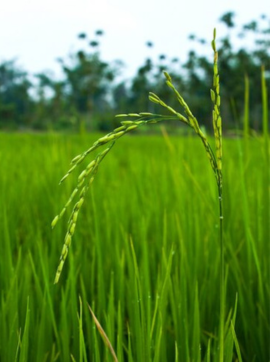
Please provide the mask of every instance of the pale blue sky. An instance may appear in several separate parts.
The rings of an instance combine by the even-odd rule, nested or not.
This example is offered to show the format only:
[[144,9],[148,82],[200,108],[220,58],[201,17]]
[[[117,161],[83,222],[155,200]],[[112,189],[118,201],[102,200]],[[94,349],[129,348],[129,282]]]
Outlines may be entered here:
[[[268,15],[269,5],[268,0],[258,0],[254,1],[238,0],[215,1],[211,0],[188,0],[184,1],[170,0],[138,0],[134,1],[122,0],[78,0],[74,1],[60,0],[2,0],[0,16],[0,61],[17,57],[20,65],[32,73],[49,69],[58,73],[60,68],[55,60],[58,57],[64,57],[71,51],[79,48],[80,43],[77,39],[77,34],[85,31],[92,40],[95,30],[102,29],[106,33],[102,39],[101,49],[104,60],[122,59],[127,65],[127,74],[131,74],[143,61],[147,55],[156,56],[163,53],[172,57],[177,57],[184,61],[187,53],[192,45],[186,38],[190,33],[194,33],[210,42],[213,28],[216,27],[218,36],[222,36],[224,32],[224,26],[218,22],[219,17],[226,12],[231,10],[236,13],[236,23],[242,24],[258,18],[262,14]],[[155,45],[153,49],[147,49],[144,43],[150,39]],[[209,54],[212,49],[209,45]],[[199,52],[204,50],[199,48]]]

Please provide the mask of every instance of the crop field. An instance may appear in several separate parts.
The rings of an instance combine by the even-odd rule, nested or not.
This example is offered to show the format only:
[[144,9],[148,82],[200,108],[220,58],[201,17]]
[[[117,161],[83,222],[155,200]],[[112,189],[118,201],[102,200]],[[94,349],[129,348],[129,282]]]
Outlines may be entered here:
[[[76,170],[59,186],[59,182],[68,169],[72,158],[86,149],[97,139],[98,135],[20,134],[0,134],[0,221],[0,362],[115,361],[89,310],[90,306],[112,345],[119,362],[215,362],[219,361],[220,277],[219,215],[217,189],[214,174],[201,141],[193,136],[143,135],[134,133],[119,140],[110,153],[102,163],[81,209],[71,247],[58,284],[53,284],[65,236],[69,211],[52,231],[50,222],[61,210],[75,186],[80,170]],[[270,208],[269,195],[269,144],[264,137],[223,138],[223,162],[224,242],[226,281],[225,326],[225,362],[239,361],[239,349],[244,362],[268,362],[270,358],[269,345],[270,328],[269,303]],[[233,351],[227,346],[234,344]]]

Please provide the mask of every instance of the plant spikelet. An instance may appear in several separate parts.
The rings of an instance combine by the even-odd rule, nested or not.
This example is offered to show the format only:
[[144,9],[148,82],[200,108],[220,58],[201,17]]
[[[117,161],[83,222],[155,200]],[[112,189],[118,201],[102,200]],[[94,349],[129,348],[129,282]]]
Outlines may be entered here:
[[55,217],[51,223],[51,227],[54,228],[59,219],[59,215],[55,216]]
[[[214,37],[212,45],[214,51],[213,82],[213,90],[211,90],[211,94],[211,99],[213,103],[213,110],[212,115],[214,134],[215,139],[216,157],[217,162],[218,182],[221,183],[222,177],[221,173],[222,167],[222,123],[220,111],[220,96],[219,91],[220,87],[219,85],[218,62],[218,53],[216,49],[215,42],[215,35],[216,33],[214,29]],[[214,94],[214,97],[212,97],[212,94]]]

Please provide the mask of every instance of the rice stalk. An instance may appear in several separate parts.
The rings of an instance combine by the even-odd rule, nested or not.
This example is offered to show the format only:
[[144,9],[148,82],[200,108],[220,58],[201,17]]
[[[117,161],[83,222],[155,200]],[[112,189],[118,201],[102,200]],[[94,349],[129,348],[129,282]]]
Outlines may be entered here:
[[212,116],[216,150],[217,168],[217,185],[218,189],[219,209],[219,232],[220,254],[220,315],[219,356],[219,361],[222,362],[224,361],[224,326],[225,304],[225,276],[224,253],[223,230],[223,210],[222,187],[222,121],[220,111],[220,89],[218,67],[218,53],[216,49],[215,38],[216,40],[216,30],[214,29],[213,39],[212,44],[212,48],[214,52],[213,81],[213,90],[211,90],[211,98],[213,105],[213,109]]

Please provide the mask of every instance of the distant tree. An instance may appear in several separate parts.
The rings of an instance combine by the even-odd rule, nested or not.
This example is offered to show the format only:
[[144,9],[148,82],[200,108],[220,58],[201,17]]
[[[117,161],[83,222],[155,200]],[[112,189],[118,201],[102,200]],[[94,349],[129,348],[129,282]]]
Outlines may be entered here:
[[46,74],[43,73],[35,75],[38,80],[37,93],[37,99],[35,103],[35,117],[33,121],[33,127],[44,130],[54,128],[59,129],[69,127],[73,121],[71,122],[74,118],[70,113],[70,106],[67,99],[65,92],[65,85],[64,81],[60,80],[55,81],[53,78]]
[[231,12],[228,12],[224,14],[220,17],[220,21],[226,24],[228,28],[233,28],[235,25],[233,20],[235,16],[235,13],[230,11]]
[[0,126],[8,127],[12,125],[18,127],[27,126],[30,121],[33,102],[29,93],[31,86],[27,73],[18,67],[15,60],[7,61],[0,64]]
[[[94,117],[102,117],[102,114],[106,114],[111,107],[109,94],[112,90],[115,79],[119,73],[122,65],[119,62],[109,63],[102,61],[98,47],[100,43],[96,40],[92,40],[89,44],[93,51],[81,50],[71,56],[67,62],[62,61],[62,68],[65,75],[63,93],[67,100],[68,104],[80,114],[84,116],[90,125]],[[96,36],[103,36],[103,31],[98,29],[96,32]],[[83,39],[87,39],[86,35]]]
[[139,67],[136,74],[131,81],[130,94],[130,101],[129,99],[130,106],[140,109],[144,110],[148,110],[149,102],[145,96],[151,89],[151,78],[153,66],[152,60],[149,58],[147,58],[142,66]]

